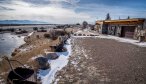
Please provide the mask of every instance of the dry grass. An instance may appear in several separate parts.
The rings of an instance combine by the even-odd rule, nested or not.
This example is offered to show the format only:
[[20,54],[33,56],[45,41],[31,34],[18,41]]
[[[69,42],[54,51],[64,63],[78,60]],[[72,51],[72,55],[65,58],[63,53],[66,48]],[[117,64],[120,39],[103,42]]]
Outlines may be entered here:
[[[30,59],[33,57],[41,54],[43,55],[44,54],[44,50],[47,50],[48,52],[51,51],[49,52],[54,51],[49,47],[52,45],[58,45],[60,43],[59,40],[60,39],[52,40],[50,39],[49,41],[49,39],[44,37],[44,34],[47,34],[45,33],[49,34],[49,32],[35,32],[34,34],[28,37],[27,37],[24,39],[26,43],[23,45],[22,45],[17,49],[16,50],[16,51],[14,51],[15,55],[10,59],[15,60],[17,60],[23,64],[25,64],[32,67],[35,71],[36,70],[38,69],[38,65],[36,61]],[[8,73],[10,70],[10,68],[7,61],[6,60],[2,60],[4,61],[1,61],[0,66],[0,76],[5,79],[7,78]],[[21,50],[19,49],[24,49],[28,47],[32,46],[36,46],[26,51],[22,51],[24,52],[20,51]],[[20,66],[21,66],[21,65],[15,62],[12,62],[13,68]],[[73,30],[71,29],[70,29],[65,30],[69,33]],[[15,52],[18,51],[20,52]]]

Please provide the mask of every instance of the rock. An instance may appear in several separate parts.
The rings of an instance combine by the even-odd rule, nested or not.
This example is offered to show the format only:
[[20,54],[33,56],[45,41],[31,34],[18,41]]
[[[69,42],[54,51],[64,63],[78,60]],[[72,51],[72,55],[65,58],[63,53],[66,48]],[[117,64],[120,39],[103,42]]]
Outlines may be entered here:
[[63,46],[62,52],[66,52],[68,50],[64,47]]
[[14,56],[20,52],[20,50],[16,48],[14,51],[15,52],[12,52],[11,56]]
[[48,59],[45,57],[38,57],[37,59],[36,57],[36,62],[38,62],[39,69],[45,70],[50,68],[50,64],[48,63]]
[[77,34],[74,34],[74,36],[77,36]]
[[17,53],[16,52],[12,52],[11,56],[15,56]]
[[55,53],[48,53],[46,56],[46,58],[53,60],[57,59],[59,56]]
[[67,50],[64,46],[64,44],[62,43],[57,46],[51,47],[54,48],[55,52],[66,52]]

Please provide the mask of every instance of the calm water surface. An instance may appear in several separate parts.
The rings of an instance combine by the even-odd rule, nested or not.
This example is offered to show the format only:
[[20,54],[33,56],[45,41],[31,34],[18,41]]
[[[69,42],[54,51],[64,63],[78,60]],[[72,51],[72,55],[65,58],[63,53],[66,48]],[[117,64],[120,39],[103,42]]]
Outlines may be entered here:
[[0,34],[0,57],[5,56],[10,56],[12,52],[13,52],[15,48],[17,48],[21,45],[25,43],[24,40],[24,36],[18,37],[18,35],[13,35],[10,33],[3,33],[5,34]]

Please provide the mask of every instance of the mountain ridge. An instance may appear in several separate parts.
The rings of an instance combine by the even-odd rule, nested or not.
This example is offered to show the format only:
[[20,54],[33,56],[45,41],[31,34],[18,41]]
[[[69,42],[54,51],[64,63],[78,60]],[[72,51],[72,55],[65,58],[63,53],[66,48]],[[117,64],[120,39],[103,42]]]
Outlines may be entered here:
[[38,21],[26,20],[0,20],[0,24],[49,24],[46,22]]

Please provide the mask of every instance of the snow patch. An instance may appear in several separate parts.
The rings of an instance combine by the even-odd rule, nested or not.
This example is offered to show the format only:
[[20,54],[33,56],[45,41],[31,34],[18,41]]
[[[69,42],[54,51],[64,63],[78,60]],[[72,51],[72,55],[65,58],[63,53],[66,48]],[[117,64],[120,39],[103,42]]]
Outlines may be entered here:
[[44,57],[41,55],[37,55],[39,56],[35,56],[29,59],[28,62],[32,61],[33,60],[34,60],[39,57]]
[[95,38],[99,36],[97,35],[95,36],[73,36],[71,37],[78,38],[83,38],[90,37]]
[[32,32],[27,35],[30,36],[35,32]]
[[73,34],[77,34],[76,35],[75,37],[89,37],[98,36],[98,33],[93,31],[90,31],[87,29],[83,30],[79,30]]
[[49,60],[48,62],[50,63],[51,67],[51,69],[45,70],[39,70],[38,78],[39,77],[40,77],[42,81],[42,84],[48,84],[52,83],[55,78],[55,76],[56,72],[60,70],[65,66],[67,65],[69,56],[71,55],[71,42],[70,44],[71,40],[72,39],[69,39],[67,40],[68,44],[63,47],[66,47],[67,48],[67,52],[57,52],[57,56],[58,54],[59,58],[55,60]]
[[[115,36],[107,35],[100,35],[96,33],[93,33],[89,31],[86,33],[85,32],[80,30],[81,31],[78,31],[74,34],[81,34],[81,36],[73,36],[71,37],[78,38],[84,38],[88,37],[93,38],[98,38],[111,39],[115,40],[119,42],[130,43],[131,44],[136,45],[140,47],[146,47],[146,42],[140,42],[137,40],[127,38],[123,38]],[[95,36],[90,36],[90,34],[93,35]],[[85,36],[82,35],[85,34]]]
[[83,48],[82,47],[82,52],[86,59],[88,59],[88,55],[86,53],[87,51]]
[[25,48],[21,48],[20,51],[23,52],[28,51],[36,47],[36,46],[31,45]]
[[146,47],[146,42],[140,42],[137,40],[130,39],[128,38],[122,38],[114,36],[108,35],[104,36],[106,35],[100,35],[96,37],[100,38],[111,39],[115,40],[119,42],[130,43],[134,45],[136,45],[140,47]]

